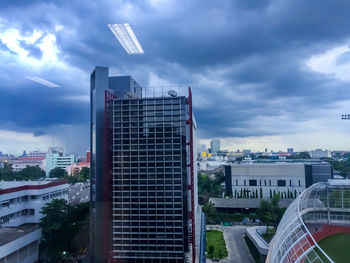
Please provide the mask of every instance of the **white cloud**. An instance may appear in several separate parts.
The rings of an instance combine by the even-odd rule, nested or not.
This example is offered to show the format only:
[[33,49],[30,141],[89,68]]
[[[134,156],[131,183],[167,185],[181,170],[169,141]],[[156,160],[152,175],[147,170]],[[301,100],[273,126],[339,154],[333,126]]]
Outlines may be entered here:
[[339,46],[327,51],[327,52],[313,56],[306,61],[306,65],[315,71],[335,76],[340,79],[345,80],[350,80],[350,73],[349,75],[350,67],[350,62],[340,65],[337,64],[337,59],[342,55],[350,51],[349,47],[346,45],[342,45],[344,46]]
[[[56,36],[51,33],[46,33],[42,31],[38,30],[34,30],[33,32],[22,35],[19,30],[14,28],[11,28],[4,31],[0,31],[0,40],[9,50],[13,52],[12,55],[5,51],[2,51],[2,56],[14,58],[21,64],[25,64],[30,67],[43,67],[49,65],[55,65],[60,64],[58,57],[59,51],[57,47],[56,40]],[[42,53],[42,57],[38,58],[30,56],[30,52],[21,45],[21,41],[29,45],[33,45],[35,47],[40,49]]]
[[52,141],[54,137],[45,135],[43,136],[35,136],[31,133],[23,132],[19,132],[1,129],[0,132],[0,151],[7,153],[16,154],[20,154],[24,150],[34,150],[38,149],[45,150],[50,146]]

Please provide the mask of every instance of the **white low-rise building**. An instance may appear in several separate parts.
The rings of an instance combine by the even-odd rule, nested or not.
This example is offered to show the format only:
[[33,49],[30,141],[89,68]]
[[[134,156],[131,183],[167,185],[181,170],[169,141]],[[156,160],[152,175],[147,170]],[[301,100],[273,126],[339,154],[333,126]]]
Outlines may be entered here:
[[28,166],[37,166],[40,168],[45,171],[45,158],[41,157],[22,157],[24,158],[20,158],[17,160],[13,161],[12,166],[12,170],[15,171],[20,171],[24,169]]
[[301,192],[314,183],[319,182],[325,182],[333,177],[332,174],[332,166],[325,162],[305,163],[301,162],[297,163],[277,162],[272,163],[246,163],[227,165],[225,167],[226,191],[228,195],[231,195],[235,198],[270,198],[275,194],[280,194],[282,198],[296,198]]
[[310,152],[310,154],[311,158],[316,158],[314,159],[323,158],[331,158],[332,156],[331,151],[327,150],[324,150],[324,151],[321,149],[316,149]]
[[64,180],[59,181],[28,181],[0,182],[0,262],[29,263],[38,261],[38,246],[41,236],[41,229],[37,226],[42,217],[41,210],[46,203],[56,198],[68,200],[68,183]]

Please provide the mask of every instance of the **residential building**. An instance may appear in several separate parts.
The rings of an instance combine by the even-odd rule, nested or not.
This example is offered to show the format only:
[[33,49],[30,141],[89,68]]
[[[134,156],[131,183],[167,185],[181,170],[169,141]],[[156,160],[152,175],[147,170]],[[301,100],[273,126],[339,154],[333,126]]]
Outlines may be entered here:
[[227,165],[225,167],[226,190],[228,195],[231,195],[235,198],[271,198],[275,194],[281,194],[281,198],[294,198],[308,187],[317,182],[325,182],[329,179],[333,178],[332,166],[328,163],[324,162],[313,162],[285,162],[263,163],[246,163]]
[[82,169],[83,168],[90,168],[90,153],[88,150],[86,153],[86,157],[83,159],[86,161],[82,161],[78,163],[74,163],[65,167],[67,174],[71,176],[78,175]]
[[31,158],[36,158],[45,159],[46,157],[47,152],[42,152],[44,151],[35,150],[37,151],[32,151],[28,154],[27,155],[26,157]]
[[41,210],[44,205],[53,199],[58,198],[68,199],[68,182],[64,181],[28,181],[0,182],[0,262],[29,263],[38,262],[38,247],[41,237],[41,229],[37,226],[42,217]]
[[321,158],[331,158],[332,156],[331,151],[327,150],[324,150],[324,151],[321,149],[316,149],[310,152],[311,159],[312,158],[316,158],[314,159]]
[[22,170],[28,166],[37,166],[43,170],[45,170],[45,157],[22,157],[20,158],[12,161],[12,170],[15,171],[20,171]]
[[201,209],[197,201],[197,180],[195,160],[196,156],[196,139],[195,134],[196,124],[192,111],[192,96],[189,89],[189,97],[172,95],[168,97],[142,97],[142,87],[130,77],[108,77],[108,68],[96,67],[91,76],[91,221],[90,248],[91,262],[119,262],[123,263],[150,262],[168,263],[199,262],[200,250]]
[[215,155],[216,155],[219,150],[220,152],[220,140],[216,139],[214,140],[212,140],[210,144],[211,148],[210,146],[210,152]]
[[74,162],[74,156],[73,154],[67,155],[63,155],[63,152],[56,152],[52,153],[48,152],[46,156],[45,166],[46,170],[46,176],[48,177],[50,173],[51,170],[57,167],[61,168],[62,169],[66,169],[66,167],[73,164]]

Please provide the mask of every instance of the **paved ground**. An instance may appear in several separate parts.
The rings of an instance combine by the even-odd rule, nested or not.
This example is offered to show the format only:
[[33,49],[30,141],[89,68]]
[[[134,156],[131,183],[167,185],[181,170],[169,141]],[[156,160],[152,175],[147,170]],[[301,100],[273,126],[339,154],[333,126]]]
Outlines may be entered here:
[[[246,227],[244,226],[207,226],[207,228],[214,227],[212,228],[220,229],[224,231],[224,237],[228,251],[228,258],[226,259],[220,260],[220,263],[254,263],[254,260],[250,253],[250,252],[244,240],[244,235]],[[207,259],[207,263],[212,263],[211,259]]]

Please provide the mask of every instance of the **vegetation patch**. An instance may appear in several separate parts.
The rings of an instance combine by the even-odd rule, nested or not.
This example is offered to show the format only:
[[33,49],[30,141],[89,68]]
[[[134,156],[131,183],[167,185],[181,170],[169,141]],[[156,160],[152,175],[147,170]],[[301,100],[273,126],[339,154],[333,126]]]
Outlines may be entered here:
[[207,231],[206,235],[207,241],[207,257],[212,259],[216,258],[217,259],[222,259],[227,257],[228,253],[222,231],[214,230],[210,230],[212,231]]
[[272,239],[274,236],[276,232],[277,231],[273,228],[269,228],[271,227],[267,228],[267,232],[266,232],[261,235],[262,237],[265,241],[265,242],[269,244]]
[[323,239],[319,241],[319,245],[324,251],[334,262],[341,263],[348,263],[350,258],[350,252],[349,248],[350,240],[350,233],[342,233],[344,234],[339,234],[330,236]]

